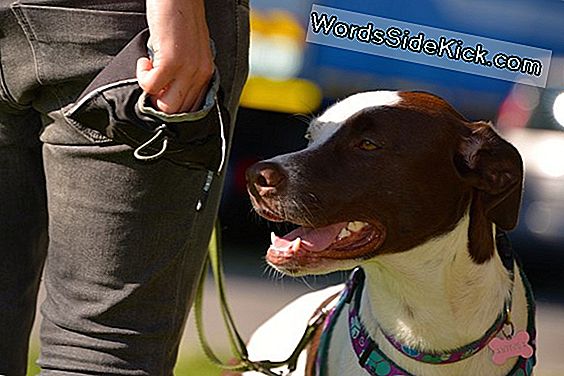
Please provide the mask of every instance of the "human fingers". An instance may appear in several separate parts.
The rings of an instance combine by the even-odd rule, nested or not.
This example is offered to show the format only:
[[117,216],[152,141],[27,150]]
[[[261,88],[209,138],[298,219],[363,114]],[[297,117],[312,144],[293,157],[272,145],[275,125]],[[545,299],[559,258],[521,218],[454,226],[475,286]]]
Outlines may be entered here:
[[199,94],[199,95],[196,96],[196,100],[193,103],[191,107],[189,107],[191,103],[185,102],[183,106],[185,108],[189,108],[189,111],[194,112],[192,111],[196,111],[201,108],[203,102],[206,94],[208,90],[208,85],[207,85],[202,88],[202,89]]
[[174,71],[170,69],[164,69],[160,66],[154,66],[152,61],[146,57],[142,57],[137,60],[136,70],[136,74],[140,87],[149,94],[154,95],[160,95],[161,93],[174,78]]
[[156,103],[158,108],[165,112],[170,113],[192,111],[198,108],[205,93],[211,76],[212,75],[199,69],[192,70],[187,67],[186,73],[177,75],[177,77],[163,93],[157,97]]

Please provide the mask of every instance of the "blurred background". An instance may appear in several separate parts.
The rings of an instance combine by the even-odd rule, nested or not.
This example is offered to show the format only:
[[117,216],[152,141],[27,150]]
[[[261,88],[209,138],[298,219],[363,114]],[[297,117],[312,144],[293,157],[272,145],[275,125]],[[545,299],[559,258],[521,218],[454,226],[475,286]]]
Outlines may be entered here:
[[[346,2],[317,0],[317,4],[496,39],[552,50],[553,56],[547,87],[543,89],[521,83],[514,83],[329,47],[304,42],[312,0],[251,0],[251,73],[243,94],[220,215],[227,276],[228,297],[244,336],[248,337],[256,327],[293,298],[303,293],[345,279],[345,274],[295,280],[280,277],[267,268],[263,258],[269,243],[269,231],[283,232],[284,228],[266,223],[253,213],[246,193],[244,170],[258,160],[303,148],[307,144],[304,135],[308,120],[333,102],[354,92],[379,89],[428,91],[443,97],[470,120],[493,120],[500,132],[519,149],[525,162],[526,174],[524,197],[519,226],[510,235],[534,287],[538,304],[538,330],[539,362],[536,374],[541,376],[564,375],[564,225],[564,2],[560,0],[408,0],[384,1],[350,0]],[[206,363],[198,349],[192,318],[188,324],[176,375],[219,375],[218,371]],[[206,295],[206,326],[212,342],[222,354],[228,356],[228,344],[210,285]]]

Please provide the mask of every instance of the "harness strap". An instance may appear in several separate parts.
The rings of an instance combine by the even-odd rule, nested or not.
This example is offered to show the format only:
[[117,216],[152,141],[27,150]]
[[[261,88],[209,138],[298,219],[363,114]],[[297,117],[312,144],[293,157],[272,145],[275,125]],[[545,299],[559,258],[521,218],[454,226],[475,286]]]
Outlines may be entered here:
[[[324,325],[319,325],[315,330],[312,337],[311,341],[307,347],[307,356],[306,365],[305,376],[315,376],[315,362],[318,350],[320,344],[321,336],[324,330]],[[311,318],[313,318],[323,312],[329,312],[327,309],[330,303],[334,301],[340,294],[340,292],[330,296],[325,300],[321,304],[314,312]]]
[[[347,288],[341,293],[341,297],[337,305],[328,316],[320,341],[316,356],[316,376],[327,375],[327,362],[329,343],[331,339],[333,329],[342,310],[344,305],[350,304],[349,315],[349,329],[354,349],[359,359],[360,366],[366,370],[369,375],[376,376],[415,376],[403,369],[382,352],[366,330],[358,315],[358,311],[364,280],[364,273],[361,268],[356,268],[347,282]],[[525,289],[528,308],[527,312],[528,316],[527,331],[531,338],[531,345],[535,350],[535,339],[536,333],[534,320],[535,314],[535,307],[532,289],[517,258],[513,253],[510,243],[504,232],[498,231],[496,235],[496,242],[499,254],[504,265],[513,278],[515,263],[517,264]],[[507,376],[530,376],[536,361],[535,355],[527,359],[519,357],[516,363]],[[484,346],[476,346],[472,352],[460,358],[466,358],[482,350]],[[427,362],[439,364],[449,360],[445,358]],[[417,357],[405,352],[413,349],[408,349],[400,353],[413,358]],[[510,309],[512,301],[506,301],[505,305],[509,304]],[[484,337],[489,337],[488,332]]]

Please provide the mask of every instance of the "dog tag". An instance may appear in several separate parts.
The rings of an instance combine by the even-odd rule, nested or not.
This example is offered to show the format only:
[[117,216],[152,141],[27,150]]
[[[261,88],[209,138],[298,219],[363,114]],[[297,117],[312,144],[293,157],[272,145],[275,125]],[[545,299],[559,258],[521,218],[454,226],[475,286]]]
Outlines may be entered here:
[[492,360],[495,365],[502,365],[510,358],[520,356],[526,359],[531,357],[534,352],[532,347],[528,344],[530,337],[526,331],[520,331],[513,336],[507,339],[497,338],[492,339],[489,343],[488,346],[493,352]]

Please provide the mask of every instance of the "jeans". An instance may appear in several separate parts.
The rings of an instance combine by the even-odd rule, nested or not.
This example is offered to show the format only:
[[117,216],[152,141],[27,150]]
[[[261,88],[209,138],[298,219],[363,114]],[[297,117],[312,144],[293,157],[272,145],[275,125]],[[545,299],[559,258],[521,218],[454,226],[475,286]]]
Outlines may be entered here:
[[[217,213],[224,175],[220,174],[213,180],[202,210],[196,210],[209,174],[205,169],[176,164],[167,159],[145,162],[134,159],[132,147],[115,141],[96,131],[68,119],[63,109],[71,105],[94,77],[131,38],[146,26],[143,0],[28,0],[20,2],[0,0],[0,369],[0,375],[25,375],[30,331],[34,318],[38,287],[43,272],[47,298],[41,303],[41,375],[172,375],[182,333],[206,254],[207,245]],[[206,0],[206,12],[211,35],[216,49],[215,63],[218,68],[225,107],[232,121],[226,143],[229,147],[240,93],[247,73],[248,25],[248,3],[243,0]]]

